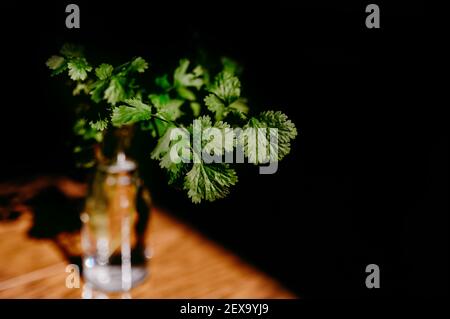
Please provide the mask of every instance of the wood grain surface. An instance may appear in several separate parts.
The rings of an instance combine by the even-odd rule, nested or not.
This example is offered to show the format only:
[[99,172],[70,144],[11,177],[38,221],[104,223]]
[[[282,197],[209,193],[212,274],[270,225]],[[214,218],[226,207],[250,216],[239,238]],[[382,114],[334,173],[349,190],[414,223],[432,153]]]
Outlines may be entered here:
[[294,294],[281,286],[277,281],[246,263],[231,252],[218,245],[162,210],[155,207],[150,222],[148,241],[153,253],[149,265],[150,274],[145,282],[133,289],[130,294],[111,294],[107,295],[97,292],[93,292],[82,282],[79,288],[67,288],[65,283],[68,275],[66,271],[68,250],[75,252],[79,250],[79,232],[74,232],[60,235],[51,239],[35,239],[28,234],[33,222],[33,213],[31,208],[23,204],[24,200],[32,197],[43,189],[52,185],[57,187],[70,197],[82,197],[86,186],[71,181],[65,178],[40,178],[26,184],[16,185],[9,183],[0,184],[0,197],[9,197],[12,203],[9,208],[21,213],[17,218],[0,220],[0,298],[156,298],[297,298]]

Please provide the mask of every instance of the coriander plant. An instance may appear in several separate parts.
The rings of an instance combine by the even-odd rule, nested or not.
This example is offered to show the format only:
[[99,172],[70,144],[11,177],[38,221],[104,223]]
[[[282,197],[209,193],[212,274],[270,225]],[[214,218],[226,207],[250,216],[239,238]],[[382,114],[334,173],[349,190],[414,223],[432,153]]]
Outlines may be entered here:
[[[290,152],[290,144],[297,134],[296,126],[280,111],[265,111],[258,114],[251,113],[246,99],[241,96],[241,83],[238,77],[238,67],[231,59],[222,59],[223,70],[213,76],[204,66],[198,65],[192,66],[189,60],[182,58],[173,72],[153,77],[147,85],[139,84],[143,74],[150,66],[142,57],[137,57],[119,66],[103,63],[95,67],[89,63],[80,47],[68,44],[62,47],[59,55],[51,56],[46,63],[54,75],[66,73],[73,82],[73,95],[86,95],[90,102],[81,104],[76,110],[77,118],[73,131],[82,141],[73,151],[81,153],[86,145],[102,142],[107,130],[128,126],[143,132],[152,140],[158,140],[147,160],[159,160],[160,167],[168,172],[168,183],[183,188],[194,203],[199,203],[203,200],[210,201],[226,197],[231,187],[237,183],[238,178],[233,164],[217,162],[206,163],[192,146],[188,146],[196,160],[175,162],[170,159],[170,149],[176,141],[171,140],[170,132],[174,128],[182,128],[188,133],[193,133],[193,120],[201,122],[202,128],[232,129],[239,128],[243,130],[250,128],[260,129],[271,128],[277,129],[277,140],[270,139],[270,132],[256,135],[252,138],[246,135],[234,136],[231,143],[214,143],[210,151],[217,155],[223,155],[241,146],[249,163],[258,164],[281,160]],[[93,160],[84,165],[94,165]]]

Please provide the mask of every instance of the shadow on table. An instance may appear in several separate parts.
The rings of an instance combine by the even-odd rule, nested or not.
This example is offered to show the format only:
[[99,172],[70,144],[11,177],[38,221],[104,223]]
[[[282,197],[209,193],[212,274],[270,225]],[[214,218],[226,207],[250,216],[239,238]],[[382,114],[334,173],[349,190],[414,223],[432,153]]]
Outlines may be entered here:
[[85,186],[64,178],[59,178],[43,177],[22,185],[4,184],[0,185],[0,198],[2,198],[0,212],[0,222],[7,222],[15,220],[23,214],[28,213],[32,214],[33,223],[28,232],[29,238],[51,240],[65,259],[71,264],[77,264],[82,270],[81,263],[81,252],[79,231],[81,227],[81,223],[79,215],[82,208],[85,191]]

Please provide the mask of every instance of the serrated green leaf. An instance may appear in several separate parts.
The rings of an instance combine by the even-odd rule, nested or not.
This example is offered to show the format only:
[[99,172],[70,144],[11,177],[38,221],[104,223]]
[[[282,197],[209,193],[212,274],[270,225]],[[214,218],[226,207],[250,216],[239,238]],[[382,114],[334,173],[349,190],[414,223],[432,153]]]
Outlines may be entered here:
[[[205,71],[202,66],[198,65],[197,65],[192,72],[193,73],[195,77],[199,77],[203,75],[205,72]],[[199,87],[198,88],[199,90]]]
[[[227,152],[233,151],[234,145],[234,133],[231,127],[228,123],[220,121],[216,122],[213,125],[211,118],[207,115],[202,116],[194,120],[194,123],[190,125],[188,129],[191,134],[196,134],[193,130],[200,129],[201,138],[202,138],[200,147],[202,152],[206,152],[207,154],[220,156]],[[195,155],[201,157],[200,153]]]
[[213,93],[223,101],[225,105],[229,105],[235,101],[240,97],[241,90],[240,89],[241,85],[238,78],[232,74],[226,71],[221,71],[216,77],[213,85],[209,90],[210,93]]
[[165,94],[160,95],[152,94],[149,97],[152,103],[157,110],[157,116],[158,116],[170,121],[174,121],[180,117],[183,113],[181,112],[180,107],[184,101],[176,99],[170,99],[169,95]]
[[176,128],[170,125],[166,130],[162,137],[158,141],[157,145],[151,154],[151,158],[161,160],[160,165],[162,167],[168,168],[170,165],[167,159],[163,160],[165,156],[169,154],[171,146],[180,141],[172,141],[171,138],[172,131],[175,129],[178,129],[179,133],[183,135],[183,136],[187,141],[186,146],[189,147],[188,143],[190,143],[188,130],[183,128]]
[[140,73],[143,73],[148,67],[149,66],[147,62],[141,57],[137,57],[131,62],[130,69],[128,70]]
[[147,120],[151,118],[151,107],[138,99],[129,99],[124,102],[132,106],[122,105],[113,109],[112,120],[112,124],[115,126],[121,126],[135,123],[140,121]]
[[[196,124],[198,123],[202,130],[203,129],[212,127],[212,122],[210,116],[206,115],[202,116],[201,116],[194,120],[194,124]],[[192,123],[189,127],[189,131],[191,131],[192,133],[193,127]]]
[[188,191],[188,195],[194,203],[199,203],[203,200],[210,201],[226,197],[229,193],[230,188],[237,183],[237,176],[235,171],[230,168],[228,164],[218,163],[206,164],[202,162],[200,163],[194,163],[191,170],[186,175],[184,183],[184,188]]
[[84,140],[94,140],[98,142],[101,142],[103,138],[103,134],[97,130],[90,126],[84,118],[80,118],[82,119],[77,120],[73,128],[74,134],[80,136]]
[[104,92],[104,97],[107,101],[109,103],[113,105],[125,99],[126,95],[125,91],[120,79],[115,77],[113,77],[110,82],[108,86]]
[[87,77],[87,72],[91,72],[92,68],[88,63],[85,58],[80,57],[75,59],[70,60],[67,65],[69,70],[69,75],[72,80],[79,80],[84,81]]
[[[297,131],[295,125],[289,120],[285,114],[279,111],[266,111],[255,117],[251,118],[248,123],[244,127],[244,133],[239,139],[241,144],[244,148],[245,155],[249,158],[249,162],[257,164],[269,161],[274,161],[283,159],[290,151],[290,143],[297,135]],[[271,128],[277,129],[277,136],[275,136],[273,131],[267,130]],[[257,130],[250,130],[246,131],[247,128],[252,128]],[[262,129],[264,130],[258,132],[257,129]]]
[[214,124],[214,128],[216,128],[220,129],[222,133],[223,139],[222,145],[223,149],[219,151],[219,155],[223,154],[225,152],[229,152],[233,151],[235,143],[235,138],[234,133],[231,127],[228,123],[220,121]]
[[221,121],[215,123],[212,127],[202,127],[202,151],[207,154],[218,156],[222,156],[226,152],[231,152],[234,147],[234,133],[229,124]]
[[95,69],[96,76],[101,80],[105,80],[111,76],[114,68],[113,67],[112,65],[108,64],[101,64],[100,66]]
[[180,109],[180,107],[183,103],[183,100],[180,100],[172,99],[163,106],[162,107],[158,109],[157,115],[169,121],[174,121],[178,119],[179,117],[183,115],[183,113]]
[[205,97],[204,101],[208,109],[209,110],[215,114],[215,118],[216,120],[220,120],[224,118],[224,114],[226,109],[226,107],[222,101],[222,100],[218,98],[215,94],[209,94],[209,95]]
[[90,121],[89,123],[91,127],[99,131],[103,131],[107,128],[108,124],[108,121],[105,119],[100,119],[96,121]]
[[138,98],[130,98],[132,99],[128,99],[124,100],[125,103],[138,109],[141,109],[146,111],[151,112],[151,107],[148,105],[142,102],[142,100]]
[[229,109],[235,110],[243,114],[248,114],[249,110],[246,99],[242,98],[240,98],[235,101],[228,106]]
[[170,136],[170,132],[171,128],[169,128],[161,138],[159,138],[158,142],[155,148],[152,152],[151,154],[151,158],[154,159],[160,160],[168,151],[169,153],[170,142],[171,144]]
[[55,70],[59,68],[64,64],[65,60],[65,58],[60,56],[53,55],[47,60],[46,64],[51,70]]
[[[169,177],[169,184],[172,184],[176,182],[181,180],[187,172],[187,168],[190,164],[189,165],[190,151],[190,143],[189,134],[186,129],[178,129],[180,130],[178,134],[181,134],[181,136],[178,140],[172,141],[171,136],[172,131],[176,127],[169,127],[166,131],[164,135],[159,139],[157,145],[151,154],[151,158],[154,159],[159,160],[160,167],[165,169],[168,173]],[[170,152],[172,147],[174,147],[174,144],[177,144],[178,151],[178,155],[181,160],[177,163],[172,160]],[[183,149],[188,153],[189,158],[184,158]]]
[[108,88],[109,84],[107,81],[106,81],[98,80],[100,81],[96,81],[92,86],[93,88],[90,92],[91,98],[94,102],[98,103],[103,99],[105,90]]
[[68,64],[67,63],[63,63],[60,67],[52,71],[51,76],[55,76],[60,74],[67,70],[68,66]]
[[92,82],[88,83],[78,82],[72,93],[74,96],[78,95],[82,92],[86,94],[89,94],[92,84]]
[[148,96],[152,104],[158,109],[159,109],[165,105],[170,101],[170,98],[168,94],[151,94]]
[[203,69],[198,66],[194,69],[193,73],[189,73],[187,72],[190,62],[190,61],[186,59],[181,59],[179,65],[179,67],[175,70],[174,75],[174,83],[176,87],[195,87],[198,91],[204,83],[201,77],[203,73]]
[[209,110],[215,114],[215,119],[218,121],[222,120],[226,117],[232,112],[238,113],[247,114],[249,110],[248,106],[245,103],[245,99],[240,98],[235,101],[226,107],[223,101],[214,94],[210,94],[205,97],[204,101]]

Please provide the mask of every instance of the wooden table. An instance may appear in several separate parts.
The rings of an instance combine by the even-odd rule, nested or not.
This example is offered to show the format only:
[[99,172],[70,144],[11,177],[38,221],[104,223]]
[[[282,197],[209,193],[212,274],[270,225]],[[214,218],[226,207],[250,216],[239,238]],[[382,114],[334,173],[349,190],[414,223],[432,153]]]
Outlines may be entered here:
[[66,267],[69,262],[61,251],[61,242],[65,240],[65,235],[73,242],[79,242],[77,233],[63,234],[58,238],[59,243],[49,239],[35,239],[27,235],[33,221],[32,210],[22,203],[24,199],[32,197],[41,190],[52,185],[57,187],[66,194],[73,197],[84,196],[84,185],[78,184],[65,178],[46,178],[37,179],[23,185],[14,185],[10,183],[0,184],[0,197],[14,195],[14,209],[20,212],[20,216],[13,220],[0,220],[0,298],[94,298],[98,297],[167,298],[297,298],[268,275],[259,271],[219,245],[207,239],[199,233],[158,208],[154,209],[150,223],[149,242],[154,252],[150,262],[150,275],[144,283],[132,290],[131,295],[110,295],[94,294],[81,282],[80,288],[66,288]]

